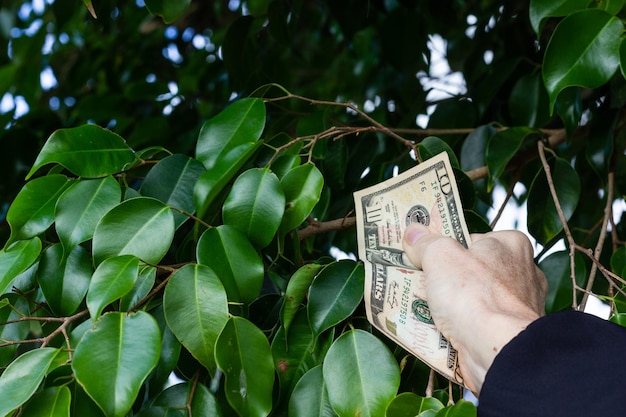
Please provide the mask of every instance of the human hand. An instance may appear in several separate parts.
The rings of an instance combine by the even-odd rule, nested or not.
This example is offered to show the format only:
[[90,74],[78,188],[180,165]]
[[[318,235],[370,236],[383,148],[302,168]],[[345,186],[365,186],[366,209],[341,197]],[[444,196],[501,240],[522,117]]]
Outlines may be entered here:
[[535,264],[533,258],[533,249],[527,237],[519,231],[502,231],[483,234],[473,234],[471,247],[467,249],[453,239],[443,236],[420,224],[412,224],[406,230],[403,243],[404,251],[415,266],[423,270],[427,281],[427,294],[430,311],[436,326],[458,351],[460,368],[466,386],[477,396],[480,392],[486,373],[501,348],[533,321],[543,315],[547,286],[547,282],[543,273]]

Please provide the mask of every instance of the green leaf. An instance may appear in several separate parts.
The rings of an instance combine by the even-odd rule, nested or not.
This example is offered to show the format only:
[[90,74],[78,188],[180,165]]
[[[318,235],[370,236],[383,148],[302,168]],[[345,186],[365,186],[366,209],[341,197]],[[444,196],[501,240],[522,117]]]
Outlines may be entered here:
[[107,313],[94,323],[94,328],[87,331],[75,348],[73,360],[71,365],[77,380],[88,394],[98,405],[107,417],[124,417],[131,408],[137,397],[142,384],[157,363],[160,354],[161,338],[157,322],[147,313],[142,311],[129,315],[125,313]]
[[146,0],[145,3],[146,7],[150,13],[161,17],[165,23],[169,23],[173,22],[181,16],[186,11],[192,0]]
[[324,383],[322,366],[318,366],[308,371],[297,383],[290,398],[288,415],[302,417],[336,417],[337,415],[331,407],[328,395],[326,384]]
[[165,255],[169,249],[173,239],[175,228],[171,209],[156,199],[145,197],[138,197],[124,201],[106,213],[96,227],[93,237],[93,256],[96,264],[101,263],[104,259],[118,255],[131,254],[150,264],[157,264]]
[[515,127],[500,131],[491,137],[488,142],[485,159],[490,175],[489,178],[489,190],[493,187],[497,179],[504,173],[506,166],[522,145],[524,139],[537,131],[526,127]]
[[120,298],[120,311],[128,311],[135,307],[137,303],[147,296],[151,289],[153,288],[156,276],[156,268],[151,266],[139,267],[139,274],[131,290]]
[[[551,254],[544,259],[539,263],[539,267],[544,273],[548,282],[548,291],[545,302],[545,309],[548,314],[566,309],[571,308],[574,303],[577,305],[577,300],[573,300],[573,285],[571,277],[570,264],[570,259],[567,251],[560,251]],[[575,257],[575,274],[577,285],[584,288],[587,273],[584,260],[581,255],[577,253]]]
[[437,411],[443,409],[444,405],[437,399],[433,397],[422,397],[413,393],[408,392],[404,392],[395,397],[388,406],[385,416],[388,417],[413,417],[427,410],[432,410]]
[[450,146],[444,141],[437,137],[432,136],[428,136],[421,141],[418,145],[417,149],[419,154],[422,161],[429,159],[443,152],[447,152],[450,160],[451,166],[454,168],[460,168],[458,160],[454,152]]
[[70,417],[71,392],[67,386],[54,386],[43,390],[40,392],[27,403],[20,415],[22,417]]
[[436,413],[435,417],[477,417],[477,412],[476,408],[471,402],[461,399],[453,405],[445,408]]
[[621,73],[624,78],[626,78],[626,38],[625,38],[621,41],[619,49],[620,69]]
[[352,314],[362,299],[365,275],[363,265],[350,260],[342,260],[328,265],[317,275],[310,288],[308,308],[308,314],[314,334],[318,335],[325,330],[341,322]]
[[618,18],[600,9],[586,9],[574,13],[568,16],[558,24],[547,46],[542,69],[543,79],[550,98],[550,111],[552,112],[558,94],[565,88],[571,86],[580,86],[590,88],[596,88],[608,82],[619,66],[619,49],[624,26]]
[[272,409],[272,397],[274,381],[274,367],[269,344],[265,335],[258,327],[242,317],[233,316],[228,321],[217,339],[215,349],[215,359],[218,366],[225,375],[225,392],[227,400],[240,417],[266,417]]
[[[220,407],[213,395],[206,386],[201,383],[194,383],[188,382],[174,385],[169,387],[160,393],[154,400],[151,405],[158,407],[162,407],[169,410],[180,410],[182,416],[205,417],[221,417],[222,415]],[[168,413],[165,417],[171,417]],[[187,413],[190,409],[191,414]]]
[[[175,154],[165,158],[157,163],[148,173],[141,187],[140,192],[143,196],[155,198],[170,206],[191,214],[195,213],[195,207],[193,199],[193,193],[194,187],[199,177],[205,170],[204,166],[198,161],[183,154]],[[185,214],[175,211],[174,216],[176,227],[177,228],[189,218]]]
[[280,181],[286,200],[286,207],[280,228],[284,233],[297,227],[307,218],[318,201],[319,201],[324,184],[324,179],[322,175],[315,165],[309,162],[290,170]]
[[261,258],[246,236],[232,226],[222,225],[205,231],[199,239],[196,250],[196,255],[199,263],[209,266],[216,274],[224,286],[229,300],[235,302],[243,302],[247,304],[256,299],[260,294],[264,278],[264,266]]
[[291,277],[288,282],[284,297],[285,300],[281,312],[281,317],[282,323],[286,331],[288,331],[293,319],[308,293],[310,285],[317,274],[324,266],[320,264],[307,264],[298,269]]
[[196,158],[203,163],[207,170],[211,170],[226,154],[243,145],[252,145],[260,138],[265,125],[265,106],[262,100],[257,98],[246,98],[233,103],[217,115],[205,122],[200,132],[196,147]]
[[598,0],[590,3],[590,7],[595,7],[599,9],[603,10],[613,15],[619,14],[624,5],[624,0]]
[[38,282],[43,295],[51,310],[59,317],[72,315],[78,309],[89,287],[92,274],[91,258],[88,252],[78,245],[64,260],[62,247],[59,243],[49,247],[42,255],[37,275]]
[[511,91],[511,95],[509,101],[509,110],[512,120],[515,125],[539,128],[543,126],[549,119],[549,101],[547,93],[543,83],[542,77],[540,71],[536,71],[530,74],[526,75],[519,78]]
[[[531,235],[540,243],[545,245],[560,233],[563,227],[547,183],[545,172],[541,169],[533,181],[529,193],[527,207],[528,229]],[[580,195],[580,181],[577,173],[568,162],[561,158],[557,158],[551,171],[557,198],[559,202],[566,220],[571,217],[578,203]]]
[[394,357],[384,343],[371,334],[361,330],[351,330],[340,336],[329,349],[323,364],[323,375],[328,391],[330,403],[339,416],[360,416],[365,417],[384,416],[386,408],[395,396],[400,384],[400,372],[399,367]]
[[623,327],[626,327],[626,313],[617,313],[619,314],[612,315],[608,320]]
[[285,210],[285,196],[278,178],[268,169],[250,169],[239,176],[235,182],[223,206],[223,218],[224,224],[232,226],[244,233],[256,248],[264,248],[270,243],[279,227]]
[[[31,312],[28,300],[24,297],[13,293],[3,295],[0,302],[3,307],[0,310],[0,323],[4,323],[0,328],[0,340],[8,342],[11,341],[18,341],[26,339],[30,330],[30,323],[26,321],[20,321],[20,317],[28,316]],[[18,346],[17,343],[0,347],[0,367],[4,368],[15,359]]]
[[60,196],[67,187],[71,185],[71,181],[63,175],[55,174],[35,179],[27,183],[18,194],[9,208],[6,219],[11,228],[11,235],[7,245],[17,240],[28,239],[33,237],[45,231],[54,222],[54,211],[56,203]]
[[168,326],[181,343],[211,374],[215,373],[216,367],[214,355],[215,342],[228,319],[228,307],[226,293],[220,280],[210,268],[204,265],[188,264],[178,270],[170,279],[166,286],[163,298],[163,306]]
[[28,269],[37,259],[41,251],[42,245],[41,241],[36,237],[29,240],[22,240],[17,242],[12,245],[0,250],[0,294],[5,292],[17,276]]
[[568,15],[575,11],[587,8],[590,0],[531,0],[529,8],[529,16],[532,27],[536,34],[539,35],[541,30],[541,26],[544,20],[549,17],[558,17]]
[[119,184],[111,175],[100,179],[78,181],[71,186],[60,196],[55,209],[55,227],[66,254],[70,253],[78,244],[92,238],[96,226],[105,213],[121,202],[121,190]]
[[137,278],[139,262],[138,258],[133,255],[122,255],[105,259],[97,268],[94,273],[90,283],[86,299],[87,306],[93,320],[97,319],[105,307],[112,302],[120,298],[132,289]]
[[0,377],[0,393],[2,393],[2,401],[0,401],[0,416],[5,416],[26,402],[38,388],[44,377],[49,371],[59,352],[58,349],[48,347],[44,348],[34,349],[21,355],[10,364],[4,371]]
[[39,168],[49,163],[58,163],[77,176],[89,178],[100,177],[117,173],[130,166],[135,160],[135,154],[126,144],[123,138],[112,132],[93,124],[89,124],[76,127],[56,130],[48,139],[41,150],[33,166],[25,178],[29,179]]

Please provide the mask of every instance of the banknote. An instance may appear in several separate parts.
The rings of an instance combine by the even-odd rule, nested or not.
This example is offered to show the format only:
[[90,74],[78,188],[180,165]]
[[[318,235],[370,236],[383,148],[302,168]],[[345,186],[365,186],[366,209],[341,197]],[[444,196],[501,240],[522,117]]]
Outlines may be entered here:
[[423,272],[412,265],[402,248],[402,241],[405,229],[410,223],[419,222],[442,234],[457,240],[467,248],[470,244],[470,238],[465,221],[458,189],[447,153],[443,152],[386,181],[354,193],[357,228],[358,253],[365,266],[366,276],[364,292],[368,320],[373,326],[442,375],[462,385],[463,380],[458,367],[457,352],[438,330],[429,312]]

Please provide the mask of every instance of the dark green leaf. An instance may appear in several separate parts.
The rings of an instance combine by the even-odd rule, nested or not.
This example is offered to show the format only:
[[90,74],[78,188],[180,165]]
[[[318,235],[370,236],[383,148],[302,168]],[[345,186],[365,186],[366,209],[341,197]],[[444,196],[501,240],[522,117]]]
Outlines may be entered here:
[[186,11],[192,0],[146,0],[145,3],[146,7],[150,12],[151,14],[160,16],[164,21],[166,23],[171,23],[177,19]]
[[161,344],[161,337],[157,323],[148,313],[140,312],[130,315],[123,313],[107,313],[95,322],[93,329],[88,330],[75,348],[72,366],[76,379],[90,396],[108,417],[124,417],[131,408],[136,399],[142,384],[158,361]]
[[386,417],[413,417],[427,410],[432,410],[437,411],[443,409],[444,405],[440,401],[433,397],[422,397],[413,393],[404,392],[394,398],[389,405],[386,411]]
[[247,320],[241,317],[233,316],[227,322],[217,340],[215,348],[215,359],[218,366],[225,375],[225,393],[229,403],[237,412],[240,416],[253,417],[266,417],[272,409],[272,396],[274,381],[274,367],[269,344],[265,335],[260,329]]
[[286,202],[286,207],[280,227],[284,233],[297,227],[308,217],[312,210],[319,200],[324,183],[324,178],[318,169],[311,163],[306,163],[295,168],[289,171],[280,181],[281,186],[284,191]]
[[105,307],[112,302],[120,298],[132,289],[137,279],[139,262],[138,258],[133,255],[121,255],[114,257],[108,258],[98,265],[91,279],[86,299],[87,306],[93,320],[97,320],[100,314]]
[[18,194],[7,212],[6,219],[11,228],[11,236],[7,244],[9,244],[17,240],[29,239],[43,232],[51,225],[54,220],[54,212],[57,201],[65,189],[71,185],[71,181],[63,175],[56,174],[35,179],[26,184]]
[[578,10],[587,8],[590,0],[530,0],[529,15],[531,24],[536,34],[539,35],[541,30],[541,26],[544,20],[549,17],[558,17],[568,15]]
[[122,296],[120,300],[120,311],[128,311],[135,307],[139,301],[141,301],[150,291],[153,288],[156,276],[156,268],[151,266],[144,266],[139,268],[139,274],[130,292]]
[[279,227],[285,211],[285,196],[278,179],[269,169],[250,169],[239,176],[235,182],[223,206],[223,218],[224,224],[233,226],[246,235],[253,245],[259,249],[265,247],[270,243]]
[[449,157],[451,166],[454,168],[460,168],[458,160],[454,152],[446,142],[437,137],[432,136],[428,136],[421,141],[418,145],[417,149],[420,157],[422,161],[429,159],[443,152],[447,152]]
[[43,390],[40,392],[27,403],[20,416],[25,417],[66,417],[70,415],[71,392],[67,386],[54,386]]
[[542,80],[541,73],[538,71],[519,78],[512,90],[509,102],[509,111],[514,124],[521,126],[526,126],[534,128],[540,128],[549,120],[549,101],[547,93]]
[[[196,384],[192,383],[181,383],[169,387],[160,393],[153,401],[152,406],[161,407],[170,410],[180,410],[182,415],[186,417],[190,416],[197,417],[222,417],[221,410],[215,398],[206,386],[200,383]],[[190,407],[191,414],[188,413],[188,403]],[[171,417],[169,414],[164,417]]]
[[[148,173],[141,187],[140,192],[142,195],[155,198],[170,206],[191,214],[195,213],[195,206],[193,200],[193,191],[196,183],[201,174],[205,171],[204,167],[199,161],[181,154],[175,154],[165,158],[155,165]],[[189,218],[185,214],[175,211],[174,214],[175,223],[177,228]]]
[[29,240],[21,240],[4,249],[0,250],[0,294],[3,294],[17,276],[28,269],[36,260],[41,252],[42,244],[40,240],[36,237]]
[[487,145],[485,160],[489,171],[489,190],[493,187],[496,181],[503,173],[508,163],[520,148],[525,138],[530,135],[537,132],[535,130],[525,127],[517,127],[503,130],[491,137]]
[[136,256],[146,263],[156,264],[162,259],[169,249],[174,235],[174,221],[171,209],[156,199],[145,197],[139,197],[124,201],[106,213],[96,227],[93,238],[93,257],[97,265],[107,258],[119,255],[131,254]]
[[[8,342],[11,341],[18,341],[26,339],[30,329],[30,324],[26,321],[20,321],[19,319],[30,314],[30,308],[27,298],[14,294],[4,294],[0,300],[1,305],[3,306],[0,310],[0,323],[7,323],[0,326],[0,340]],[[15,355],[19,344],[10,344],[0,348],[0,367],[6,367],[9,363],[15,359]]]
[[308,314],[314,334],[318,335],[325,330],[339,323],[352,314],[362,299],[365,275],[363,265],[350,260],[342,260],[328,265],[317,275],[310,288],[308,308]]
[[105,213],[121,202],[121,190],[119,185],[111,175],[100,179],[78,181],[71,186],[60,196],[55,209],[55,227],[66,254],[70,254],[78,244],[92,238],[96,226]]
[[323,375],[322,366],[318,366],[308,371],[297,383],[290,398],[289,405],[289,415],[301,417],[336,417],[337,415],[332,408],[329,402],[327,388],[324,382]]
[[[574,305],[578,305],[578,300],[574,300],[573,284],[571,276],[569,257],[568,251],[560,251],[551,254],[541,261],[539,264],[540,269],[544,272],[548,282],[548,291],[545,302],[547,314],[570,308]],[[575,276],[576,282],[579,287],[584,287],[587,273],[585,264],[580,254],[576,254],[575,259]]]
[[388,405],[396,395],[400,382],[400,371],[397,362],[387,347],[373,335],[362,330],[351,330],[340,336],[329,349],[323,364],[323,375],[332,408],[341,416],[359,416],[366,417],[383,416]]
[[477,412],[476,408],[471,402],[461,399],[453,405],[445,408],[437,412],[436,417],[477,417]]
[[100,177],[117,173],[129,167],[136,160],[133,150],[128,147],[122,137],[110,131],[93,124],[88,124],[79,127],[57,130],[47,140],[26,178],[30,178],[39,168],[49,163],[58,163],[77,176],[89,178]]
[[262,260],[246,236],[231,226],[223,225],[205,231],[198,241],[196,255],[199,263],[209,266],[217,275],[224,286],[230,301],[249,303],[256,299],[260,295],[264,277],[264,268]]
[[550,98],[550,110],[554,109],[554,104],[559,93],[565,88],[571,86],[581,86],[589,88],[596,88],[608,82],[619,66],[619,49],[624,26],[618,18],[600,9],[587,9],[573,13],[561,21],[557,26],[546,49],[542,70],[544,82]]
[[215,342],[223,327],[228,319],[228,309],[226,293],[222,284],[219,279],[209,267],[202,265],[188,264],[178,270],[170,279],[166,286],[163,298],[163,307],[168,326],[181,343],[213,375],[216,368],[214,354]]

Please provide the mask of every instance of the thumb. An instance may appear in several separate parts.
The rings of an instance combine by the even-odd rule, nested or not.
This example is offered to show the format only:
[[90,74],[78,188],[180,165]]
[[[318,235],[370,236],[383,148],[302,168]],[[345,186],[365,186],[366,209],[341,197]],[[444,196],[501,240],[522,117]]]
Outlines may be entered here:
[[432,233],[429,228],[419,223],[411,223],[404,232],[403,249],[410,260],[417,268],[422,269],[422,264],[423,254],[429,243],[434,240],[441,237],[440,235]]

